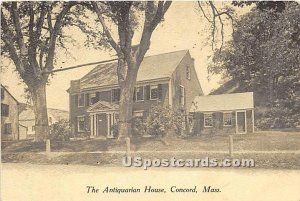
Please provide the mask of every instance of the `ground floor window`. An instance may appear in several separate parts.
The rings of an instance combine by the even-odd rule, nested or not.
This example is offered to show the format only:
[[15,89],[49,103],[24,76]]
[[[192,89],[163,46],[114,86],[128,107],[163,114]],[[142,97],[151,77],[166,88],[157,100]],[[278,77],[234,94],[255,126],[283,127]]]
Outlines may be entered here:
[[223,115],[223,125],[226,126],[232,126],[232,112],[224,112]]
[[84,116],[80,116],[82,117],[77,117],[77,120],[78,132],[82,132],[85,131],[85,120]]
[[204,127],[212,127],[213,125],[213,118],[212,113],[205,113],[204,116]]
[[11,123],[5,123],[4,126],[4,134],[12,134],[12,132]]

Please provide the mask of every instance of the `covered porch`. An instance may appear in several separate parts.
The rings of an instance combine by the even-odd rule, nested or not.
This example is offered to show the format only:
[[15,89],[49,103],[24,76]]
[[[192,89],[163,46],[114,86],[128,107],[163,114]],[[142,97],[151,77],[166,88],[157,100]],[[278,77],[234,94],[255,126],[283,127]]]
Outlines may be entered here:
[[91,133],[90,137],[92,138],[101,137],[110,138],[114,138],[113,126],[118,122],[118,116],[119,106],[116,104],[103,101],[98,101],[98,102],[91,106],[87,111],[89,113],[90,119],[90,125]]

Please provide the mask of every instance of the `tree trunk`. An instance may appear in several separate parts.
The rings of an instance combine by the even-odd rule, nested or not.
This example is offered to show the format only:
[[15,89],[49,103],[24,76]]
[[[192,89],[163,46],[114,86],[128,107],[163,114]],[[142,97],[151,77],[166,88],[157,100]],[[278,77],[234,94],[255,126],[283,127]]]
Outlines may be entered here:
[[40,86],[35,86],[34,88],[30,90],[32,95],[34,113],[35,115],[35,141],[42,141],[48,138],[49,137],[49,133],[48,116],[47,111],[46,92],[46,83],[42,83],[38,85]]
[[138,69],[135,64],[135,66],[133,66],[129,67],[125,81],[120,84],[121,94],[120,94],[119,115],[119,135],[118,140],[123,140],[127,137],[130,137],[132,129],[133,103],[134,88],[135,86]]

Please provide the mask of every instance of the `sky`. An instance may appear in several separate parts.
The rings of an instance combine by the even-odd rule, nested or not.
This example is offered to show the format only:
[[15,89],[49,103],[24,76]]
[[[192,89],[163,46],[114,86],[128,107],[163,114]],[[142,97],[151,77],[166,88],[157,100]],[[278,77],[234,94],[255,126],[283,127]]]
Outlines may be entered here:
[[[212,56],[211,36],[210,25],[198,10],[195,2],[173,2],[166,14],[165,19],[154,31],[151,40],[151,45],[146,55],[152,55],[186,49],[190,50],[191,55],[195,60],[195,66],[198,77],[203,90],[204,94],[208,94],[211,90],[217,88],[220,84],[220,76],[209,76],[207,70],[208,65]],[[102,50],[96,50],[92,48],[88,48],[84,46],[84,35],[79,31],[71,28],[65,32],[69,34],[77,41],[75,46],[69,45],[68,47],[71,55],[66,54],[62,50],[57,53],[58,60],[55,68],[62,68],[75,65],[104,60],[112,58],[113,52],[109,52]],[[70,87],[70,80],[79,79],[96,66],[90,66],[56,73],[51,77],[47,89],[47,103],[49,108],[53,108],[69,110],[69,97],[66,90]],[[24,91],[25,86],[20,79],[12,62],[4,60],[1,63],[6,70],[1,75],[1,82],[16,98],[20,102],[26,102]],[[225,36],[225,42],[231,39],[232,28],[229,20],[224,28]],[[141,31],[137,30],[133,39],[133,44],[138,44],[141,35]],[[238,17],[250,10],[250,7],[236,9]],[[229,4],[225,2],[216,2],[216,5],[220,8]],[[113,34],[116,39],[117,34]],[[208,81],[208,75],[210,78]]]

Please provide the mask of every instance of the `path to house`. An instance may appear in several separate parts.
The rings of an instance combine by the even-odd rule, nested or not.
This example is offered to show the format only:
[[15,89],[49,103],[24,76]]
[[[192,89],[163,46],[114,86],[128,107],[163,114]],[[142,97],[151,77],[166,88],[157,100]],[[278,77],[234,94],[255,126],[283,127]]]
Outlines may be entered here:
[[[140,168],[108,167],[77,165],[42,165],[19,163],[6,163],[2,165],[2,179],[1,192],[2,196],[0,200],[7,201],[38,201],[42,200],[47,201],[69,201],[128,200],[134,201],[153,200],[215,200],[245,201],[262,200],[267,201],[282,200],[287,201],[291,200],[295,201],[300,199],[299,189],[300,183],[300,171],[292,170],[274,170],[252,169],[226,169],[222,168],[218,169],[178,168],[151,168],[145,171]],[[103,189],[107,187],[112,188],[140,188],[142,193],[103,193]],[[179,188],[193,188],[197,186],[197,193],[173,193],[169,191],[172,186]],[[153,188],[164,188],[167,193],[144,193],[145,186],[150,186]],[[202,193],[204,186],[210,186],[214,188],[218,188],[222,191],[218,193]],[[87,194],[87,186],[93,186],[100,189],[100,193]]]

